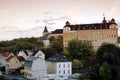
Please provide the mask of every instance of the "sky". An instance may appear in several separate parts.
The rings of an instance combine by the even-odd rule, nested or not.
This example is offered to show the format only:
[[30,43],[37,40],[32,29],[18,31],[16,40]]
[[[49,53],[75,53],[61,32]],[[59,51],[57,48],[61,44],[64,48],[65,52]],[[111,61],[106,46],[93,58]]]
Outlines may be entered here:
[[[43,32],[45,26],[47,26],[49,32],[50,32],[56,29],[62,29],[65,24],[66,21],[68,21],[72,24],[79,24],[94,23],[98,23],[102,22],[103,18],[103,13],[106,18],[107,21],[112,19],[113,17],[119,25],[120,21],[120,0],[0,0],[0,41],[3,40],[10,40],[15,38],[26,37],[38,37],[42,36],[42,32]],[[119,30],[118,33],[120,33]]]

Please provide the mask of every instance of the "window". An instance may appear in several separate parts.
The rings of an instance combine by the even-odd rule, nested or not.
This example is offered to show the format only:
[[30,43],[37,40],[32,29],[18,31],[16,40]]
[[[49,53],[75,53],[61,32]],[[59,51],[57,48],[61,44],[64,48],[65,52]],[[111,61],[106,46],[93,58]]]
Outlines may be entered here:
[[63,68],[65,68],[65,64],[63,64]]
[[61,65],[59,63],[59,69]]
[[63,74],[65,74],[65,70],[64,69]]
[[68,69],[70,66],[70,64],[68,64]]
[[70,70],[68,70],[68,73],[70,73]]
[[59,71],[59,75],[61,72],[62,71]]

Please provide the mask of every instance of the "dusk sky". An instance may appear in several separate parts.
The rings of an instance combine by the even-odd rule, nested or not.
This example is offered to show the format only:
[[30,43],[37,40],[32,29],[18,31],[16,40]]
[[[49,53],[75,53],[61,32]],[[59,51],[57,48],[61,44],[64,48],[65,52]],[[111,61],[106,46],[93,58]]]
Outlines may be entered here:
[[0,41],[3,40],[10,40],[15,38],[24,37],[30,37],[35,36],[33,37],[38,37],[42,36],[42,33],[45,26],[48,28],[49,32],[54,30],[57,29],[62,29],[65,24],[65,22],[68,20],[71,24],[75,24],[96,23],[100,23],[103,19],[103,12],[107,20],[111,20],[111,18],[115,18],[116,22],[119,23],[120,23],[120,0],[0,0]]

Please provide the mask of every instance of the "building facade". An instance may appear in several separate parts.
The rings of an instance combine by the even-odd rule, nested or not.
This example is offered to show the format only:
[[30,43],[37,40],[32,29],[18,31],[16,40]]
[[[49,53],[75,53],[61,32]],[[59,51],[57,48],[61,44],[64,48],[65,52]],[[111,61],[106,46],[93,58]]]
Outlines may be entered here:
[[24,69],[24,77],[29,78],[27,79],[38,80],[45,80],[47,72],[45,60],[37,57],[31,56],[27,58],[25,62]]
[[72,25],[67,21],[63,29],[63,43],[64,49],[67,48],[68,44],[70,40],[75,39],[84,41],[88,41],[91,42],[92,45],[95,50],[97,50],[101,45],[101,44],[105,42],[115,44],[117,47],[118,43],[118,29],[117,25],[115,21],[116,20],[112,18],[108,23],[105,19],[105,16],[102,22],[102,23],[85,24],[80,24]]
[[59,77],[62,77],[63,79],[67,79],[69,75],[70,76],[72,73],[72,62],[64,56],[60,55],[61,54],[57,54],[54,56],[50,57],[47,61],[47,73],[50,74],[54,74]]

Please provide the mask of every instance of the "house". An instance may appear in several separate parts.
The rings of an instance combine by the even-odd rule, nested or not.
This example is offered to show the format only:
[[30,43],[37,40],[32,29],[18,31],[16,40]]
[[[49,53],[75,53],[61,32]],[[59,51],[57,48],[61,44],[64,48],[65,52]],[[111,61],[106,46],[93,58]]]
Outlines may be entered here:
[[0,53],[0,67],[2,67],[6,65],[6,58],[7,60],[10,56],[14,56],[14,54],[9,52],[2,52],[4,53]]
[[24,77],[28,78],[29,79],[41,80],[45,80],[47,72],[45,60],[38,57],[33,56],[29,56],[26,60],[24,66]]
[[16,72],[14,71],[22,66],[22,64],[21,63],[16,56],[10,55],[12,56],[9,56],[6,60],[6,66],[5,64],[6,73],[8,74],[11,73],[9,74]]
[[23,50],[21,51],[19,51],[18,56],[21,56],[26,59],[28,55],[28,53]]
[[17,56],[17,58],[20,62],[23,66],[24,65],[25,59],[23,56]]
[[38,57],[42,59],[45,59],[45,54],[40,50],[33,56]]
[[44,53],[40,50],[23,50],[19,52],[18,55],[18,56],[22,56],[25,60],[26,59],[30,56],[41,57],[43,59],[45,59],[45,57]]
[[66,57],[59,54],[57,54],[53,56],[46,60],[47,64],[47,73],[50,74],[54,74],[58,76],[64,78],[62,79],[67,79],[69,75],[70,76],[72,72],[72,64],[71,60],[67,59]]

